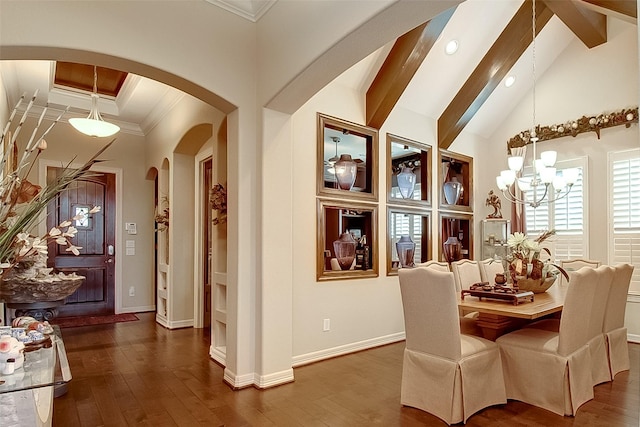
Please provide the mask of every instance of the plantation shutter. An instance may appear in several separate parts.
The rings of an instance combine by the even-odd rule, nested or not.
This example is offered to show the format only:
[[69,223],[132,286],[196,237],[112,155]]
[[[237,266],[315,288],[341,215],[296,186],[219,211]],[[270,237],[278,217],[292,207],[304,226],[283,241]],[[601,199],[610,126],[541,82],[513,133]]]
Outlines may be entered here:
[[610,216],[613,228],[610,245],[610,264],[614,265],[618,263],[628,263],[635,266],[629,293],[640,294],[640,150],[633,150],[621,153],[615,153],[610,161],[611,181],[610,208]]

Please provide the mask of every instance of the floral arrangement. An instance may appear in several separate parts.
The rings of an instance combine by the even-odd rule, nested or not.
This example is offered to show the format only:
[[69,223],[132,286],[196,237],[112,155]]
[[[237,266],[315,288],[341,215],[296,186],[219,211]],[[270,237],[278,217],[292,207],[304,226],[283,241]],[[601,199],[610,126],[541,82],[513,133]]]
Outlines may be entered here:
[[[44,109],[26,144],[17,141],[37,94],[36,92],[27,106],[20,121],[12,132],[10,130],[18,109],[24,100],[24,95],[14,108],[0,137],[0,145],[3,149],[0,158],[0,171],[2,171],[0,182],[0,279],[42,279],[51,281],[62,280],[66,277],[63,273],[55,274],[46,265],[49,241],[66,247],[66,251],[78,255],[82,248],[73,244],[71,240],[78,231],[73,225],[74,220],[81,221],[84,217],[84,213],[63,222],[42,236],[33,236],[31,232],[41,220],[48,204],[78,179],[93,174],[90,167],[100,161],[96,158],[112,144],[113,140],[77,169],[70,167],[73,160],[67,164],[57,178],[43,188],[28,181],[28,177],[38,158],[47,147],[45,137],[66,111],[62,112],[58,118],[41,134],[39,130],[47,108]],[[100,207],[92,207],[87,214],[94,214],[100,211]],[[23,153],[18,160],[19,148]]]
[[162,199],[162,201],[165,206],[159,213],[156,207],[156,212],[154,220],[157,224],[157,231],[164,231],[168,229],[169,225],[169,204],[168,197],[164,196]]
[[513,283],[517,283],[518,278],[527,278],[537,280],[557,275],[559,270],[569,281],[567,273],[560,267],[548,261],[542,261],[539,254],[543,251],[550,255],[549,249],[540,245],[546,240],[555,234],[555,230],[544,231],[537,239],[530,239],[524,233],[515,232],[508,237],[507,243],[510,249],[510,253],[507,259],[509,262],[509,270]]
[[218,211],[218,217],[213,219],[213,224],[216,225],[221,224],[226,222],[227,216],[227,192],[225,188],[222,184],[219,183],[214,185],[209,194],[211,208]]

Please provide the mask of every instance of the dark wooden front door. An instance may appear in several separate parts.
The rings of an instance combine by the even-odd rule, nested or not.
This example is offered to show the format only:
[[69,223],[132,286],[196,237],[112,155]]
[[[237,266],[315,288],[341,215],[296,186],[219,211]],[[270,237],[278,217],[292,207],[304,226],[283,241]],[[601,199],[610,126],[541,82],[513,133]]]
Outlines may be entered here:
[[[66,273],[73,272],[86,277],[85,283],[73,294],[66,299],[66,303],[59,308],[59,317],[87,315],[113,314],[115,298],[115,258],[114,254],[115,234],[115,174],[100,173],[76,182],[68,189],[60,194],[48,207],[47,225],[48,230],[82,211],[87,211],[95,206],[101,206],[101,211],[91,215],[84,221],[73,221],[78,233],[71,241],[77,246],[82,247],[78,256],[66,251],[67,247],[54,244],[49,244],[49,266]],[[49,167],[47,173],[49,178],[54,177],[61,172],[60,168]]]

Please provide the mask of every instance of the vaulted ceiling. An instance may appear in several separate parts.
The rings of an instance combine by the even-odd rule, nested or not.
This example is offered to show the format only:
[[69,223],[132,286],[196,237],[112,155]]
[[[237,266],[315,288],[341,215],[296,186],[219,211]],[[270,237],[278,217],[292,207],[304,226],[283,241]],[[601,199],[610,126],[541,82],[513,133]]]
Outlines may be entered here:
[[[439,147],[448,148],[462,130],[488,137],[492,135],[499,115],[513,107],[531,88],[532,51],[532,0],[467,0],[455,8],[447,11],[411,31],[374,53],[340,77],[340,81],[366,93],[366,124],[378,128],[382,126],[392,109],[398,106],[437,120]],[[569,43],[579,39],[587,49],[607,42],[607,24],[612,19],[624,21],[628,25],[636,25],[636,0],[536,0],[536,67],[538,76],[558,57]],[[107,70],[98,69],[99,86],[108,80],[121,87],[120,94],[103,97],[100,111],[131,132],[144,134],[182,92],[139,76],[114,73],[113,77],[106,77]],[[60,66],[48,61],[0,61],[0,70],[6,83],[18,94],[39,89],[48,103],[73,106],[72,111],[81,116],[90,108],[90,99],[77,91],[66,91],[51,82]],[[235,1],[231,0],[206,0],[254,22],[267,12],[276,0]],[[93,68],[86,65],[84,74],[71,67],[66,72],[68,80],[85,80],[83,89],[88,90],[92,77]],[[452,56],[444,53],[444,45],[453,38],[459,42],[459,51]],[[517,83],[508,89],[502,84],[507,75],[517,76]]]

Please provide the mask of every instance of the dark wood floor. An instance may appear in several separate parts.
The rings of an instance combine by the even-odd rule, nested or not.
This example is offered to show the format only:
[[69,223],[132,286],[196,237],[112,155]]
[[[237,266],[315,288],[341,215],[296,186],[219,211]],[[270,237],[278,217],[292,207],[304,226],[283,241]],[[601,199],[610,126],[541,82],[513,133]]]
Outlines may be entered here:
[[[139,321],[118,324],[62,329],[73,377],[67,394],[55,400],[53,426],[58,427],[89,426],[322,426],[445,426],[442,421],[420,410],[400,406],[400,381],[404,343],[393,344],[313,364],[295,369],[295,382],[263,391],[252,388],[234,391],[222,382],[223,369],[208,358],[208,338],[203,330],[185,329],[170,331],[159,326],[154,322],[152,313],[142,313]],[[632,371],[618,374],[613,382],[595,387],[595,399],[582,406],[575,417],[561,417],[547,411],[516,401],[483,410],[469,419],[466,426],[577,426],[638,427],[640,422],[640,345],[630,344]]]

